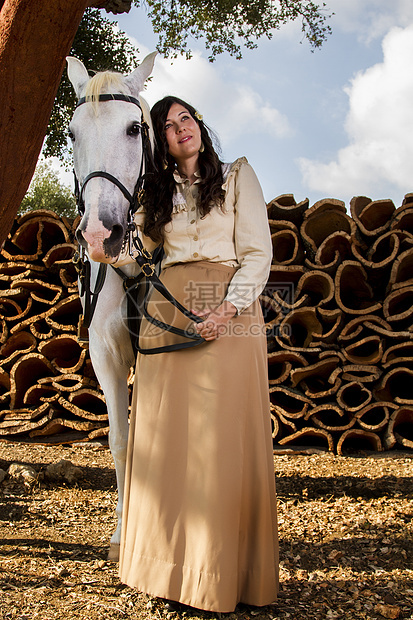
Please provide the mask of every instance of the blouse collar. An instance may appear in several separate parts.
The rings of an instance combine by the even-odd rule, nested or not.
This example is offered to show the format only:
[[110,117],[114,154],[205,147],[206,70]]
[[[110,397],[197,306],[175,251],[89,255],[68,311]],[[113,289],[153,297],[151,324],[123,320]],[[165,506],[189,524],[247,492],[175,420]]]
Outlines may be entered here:
[[[189,179],[185,176],[181,176],[177,168],[173,171],[173,176],[176,183],[180,184],[184,184]],[[194,174],[197,177],[193,184],[199,183],[201,180],[201,175],[198,169]]]

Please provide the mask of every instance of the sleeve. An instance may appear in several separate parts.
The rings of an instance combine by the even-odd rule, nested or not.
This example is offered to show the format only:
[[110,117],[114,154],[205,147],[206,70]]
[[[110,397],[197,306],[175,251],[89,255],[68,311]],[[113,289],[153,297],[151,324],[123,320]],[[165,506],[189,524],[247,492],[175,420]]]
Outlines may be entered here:
[[[134,221],[136,225],[136,229],[139,236],[144,246],[148,251],[152,253],[158,244],[148,237],[142,234],[142,230],[144,222],[145,213],[141,210],[136,212],[134,216]],[[127,246],[122,249],[116,260],[112,265],[115,267],[120,267],[125,265],[131,263],[135,262],[133,257],[129,253]],[[135,255],[138,253],[134,250],[133,254]]]
[[262,292],[268,280],[272,258],[272,246],[266,205],[261,187],[253,169],[246,161],[240,167],[235,176],[234,183],[235,250],[240,267],[231,280],[225,300],[230,302],[236,307],[239,314],[254,302]]

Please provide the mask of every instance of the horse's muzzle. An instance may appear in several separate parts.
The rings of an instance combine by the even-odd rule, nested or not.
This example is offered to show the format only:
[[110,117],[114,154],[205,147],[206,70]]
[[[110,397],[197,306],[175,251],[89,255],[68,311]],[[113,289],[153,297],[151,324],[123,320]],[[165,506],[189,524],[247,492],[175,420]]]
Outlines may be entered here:
[[91,259],[98,262],[113,262],[113,258],[117,257],[121,251],[126,232],[126,227],[119,223],[115,224],[109,229],[102,225],[96,230],[90,231],[87,225],[83,228],[82,221],[76,231],[76,237],[80,245],[86,249]]

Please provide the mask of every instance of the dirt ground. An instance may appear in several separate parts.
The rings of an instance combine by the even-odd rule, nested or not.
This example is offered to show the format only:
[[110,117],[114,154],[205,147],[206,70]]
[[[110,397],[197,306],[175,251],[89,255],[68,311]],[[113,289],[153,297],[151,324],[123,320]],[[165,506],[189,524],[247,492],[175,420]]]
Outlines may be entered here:
[[[413,618],[413,453],[401,453],[339,457],[329,454],[276,454],[274,459],[278,493],[281,587],[279,601],[263,609],[238,606],[234,613],[222,615],[230,620],[315,619],[352,619]],[[0,443],[0,468],[7,470],[12,462],[27,463],[41,474],[49,464],[65,458],[81,468],[81,479],[75,484],[41,481],[26,485],[7,476],[0,486],[0,619],[33,620],[110,619],[173,620],[198,618],[209,619],[218,615],[189,609],[177,612],[169,610],[163,602],[132,590],[119,582],[116,564],[106,560],[109,538],[115,527],[116,482],[110,451],[100,445],[46,446]]]

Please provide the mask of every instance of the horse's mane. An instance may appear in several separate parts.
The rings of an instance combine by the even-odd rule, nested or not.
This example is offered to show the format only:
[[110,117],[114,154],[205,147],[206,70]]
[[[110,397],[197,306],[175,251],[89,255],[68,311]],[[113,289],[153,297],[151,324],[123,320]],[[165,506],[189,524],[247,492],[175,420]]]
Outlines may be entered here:
[[85,96],[87,101],[90,101],[97,105],[99,95],[104,91],[108,92],[112,91],[124,94],[130,94],[127,87],[124,83],[122,74],[109,71],[103,71],[95,74],[88,82],[86,86]]
[[[86,101],[89,101],[93,103],[95,114],[98,110],[98,102],[99,96],[103,91],[119,93],[128,95],[130,93],[129,89],[125,83],[123,75],[119,73],[110,71],[103,71],[95,74],[87,83],[85,93]],[[150,140],[153,149],[153,130],[149,106],[145,99],[139,96],[139,100],[142,107],[143,118],[149,126]]]
[[151,145],[153,151],[154,145],[154,135],[153,128],[150,111],[150,107],[146,101],[143,97],[139,96],[139,99],[142,107],[143,119],[145,120],[149,127],[149,134]]

